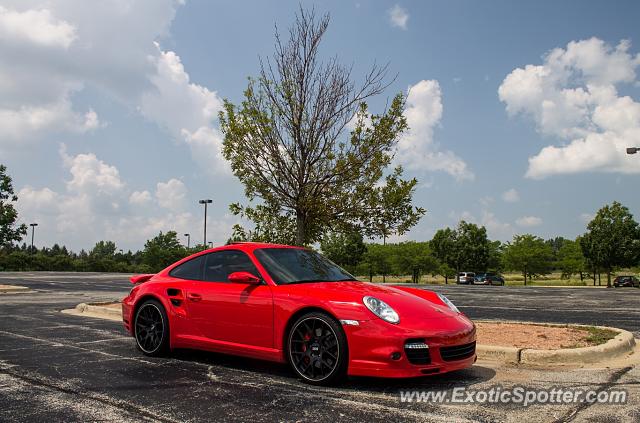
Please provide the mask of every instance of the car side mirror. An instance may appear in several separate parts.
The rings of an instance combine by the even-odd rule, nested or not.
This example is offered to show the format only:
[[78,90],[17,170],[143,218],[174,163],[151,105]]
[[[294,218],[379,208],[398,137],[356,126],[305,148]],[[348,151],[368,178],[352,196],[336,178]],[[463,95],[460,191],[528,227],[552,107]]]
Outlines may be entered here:
[[239,272],[235,272],[231,273],[228,277],[229,282],[236,283],[248,284],[257,285],[261,283],[261,279],[254,275],[248,272],[243,271]]

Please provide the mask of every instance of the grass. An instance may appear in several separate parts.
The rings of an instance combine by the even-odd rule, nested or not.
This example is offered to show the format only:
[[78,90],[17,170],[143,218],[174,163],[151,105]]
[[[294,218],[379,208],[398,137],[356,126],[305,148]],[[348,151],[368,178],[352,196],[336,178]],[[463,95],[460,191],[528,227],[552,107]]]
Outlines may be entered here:
[[[588,279],[580,280],[579,276],[574,276],[569,279],[561,279],[561,272],[555,272],[550,274],[534,278],[531,282],[527,281],[527,285],[534,286],[593,286],[593,279]],[[504,276],[506,286],[523,286],[524,283],[522,274],[516,273],[506,273],[502,275]],[[445,283],[444,277],[439,276],[423,275],[420,280],[420,284],[436,284],[441,285]],[[411,275],[389,275],[385,277],[387,283],[411,283]],[[380,275],[373,276],[373,282],[378,283],[382,283],[384,278]],[[357,278],[364,281],[369,281],[368,276],[362,275]],[[606,275],[603,275],[601,282],[603,286],[606,286]],[[449,284],[455,284],[455,279],[449,278]],[[598,285],[596,280],[596,286]]]
[[587,336],[584,340],[592,345],[601,345],[614,338],[619,333],[610,329],[605,329],[594,327],[587,327],[585,328],[579,328],[588,332]]

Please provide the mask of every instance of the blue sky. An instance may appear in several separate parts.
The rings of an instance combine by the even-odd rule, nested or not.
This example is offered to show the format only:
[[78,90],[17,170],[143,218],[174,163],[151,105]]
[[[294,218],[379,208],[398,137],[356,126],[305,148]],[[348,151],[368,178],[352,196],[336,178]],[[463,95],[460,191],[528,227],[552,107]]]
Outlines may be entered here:
[[[600,206],[618,199],[640,216],[640,156],[626,156],[621,147],[640,143],[640,25],[639,2],[553,1],[528,2],[496,1],[398,2],[368,1],[302,2],[303,6],[330,13],[332,21],[322,47],[323,55],[337,55],[344,64],[353,64],[356,79],[374,62],[387,63],[397,78],[384,95],[369,103],[378,112],[395,93],[409,90],[408,117],[413,130],[401,140],[396,160],[421,181],[414,202],[429,211],[419,225],[400,239],[429,239],[438,228],[455,225],[462,218],[486,225],[491,238],[507,241],[516,233],[533,233],[546,238],[559,235],[572,238],[584,232],[586,222]],[[248,77],[258,73],[258,57],[272,53],[274,23],[284,31],[293,20],[299,2],[137,1],[121,0],[110,2],[7,0],[0,2],[0,161],[8,166],[20,198],[18,207],[25,222],[38,221],[36,244],[63,243],[75,249],[89,248],[99,239],[112,239],[122,248],[140,249],[146,239],[166,229],[191,234],[194,242],[202,239],[202,210],[196,201],[207,196],[215,201],[209,215],[208,240],[224,243],[236,218],[228,213],[227,204],[244,200],[242,188],[219,155],[220,137],[216,116],[223,98],[239,103]]]

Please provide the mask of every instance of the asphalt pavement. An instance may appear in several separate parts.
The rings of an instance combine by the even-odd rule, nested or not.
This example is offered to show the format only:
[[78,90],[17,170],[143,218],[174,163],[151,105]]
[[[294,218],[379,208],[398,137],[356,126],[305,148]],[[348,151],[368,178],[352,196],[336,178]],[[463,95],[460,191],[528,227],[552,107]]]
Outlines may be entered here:
[[[502,367],[480,362],[470,369],[445,375],[407,380],[389,380],[370,378],[351,379],[339,387],[325,388],[308,386],[296,379],[284,365],[196,351],[177,351],[168,358],[156,359],[142,356],[118,322],[61,314],[60,310],[74,307],[77,303],[117,300],[124,296],[131,287],[125,275],[85,273],[0,273],[0,284],[29,286],[32,293],[0,294],[0,421],[260,421],[634,421],[640,421],[640,371],[638,367],[562,370],[548,370]],[[472,318],[609,325],[630,330],[640,337],[640,290],[458,286],[428,286],[446,295]],[[624,405],[575,404],[522,406],[514,404],[468,404],[404,403],[400,401],[400,390],[451,391],[456,388],[486,389],[497,385],[505,387],[523,386],[536,390],[553,386],[581,389],[621,388],[629,391],[628,403]]]

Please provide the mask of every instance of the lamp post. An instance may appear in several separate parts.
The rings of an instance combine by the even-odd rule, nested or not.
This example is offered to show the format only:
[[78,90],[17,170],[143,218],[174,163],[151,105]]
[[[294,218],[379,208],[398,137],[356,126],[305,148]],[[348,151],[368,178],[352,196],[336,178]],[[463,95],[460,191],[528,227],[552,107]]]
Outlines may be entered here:
[[35,227],[39,225],[36,223],[32,223],[28,226],[31,226],[32,231],[31,242],[31,249],[32,255],[34,252],[34,237]]
[[207,211],[207,206],[212,203],[212,199],[204,199],[199,201],[200,204],[204,204],[204,228],[203,245],[205,248],[207,247],[206,234]]
[[634,154],[635,154],[640,151],[640,147],[630,147],[626,149],[627,154],[631,155]]
[[190,248],[190,235],[189,233],[185,233],[184,236],[187,237],[187,248]]

